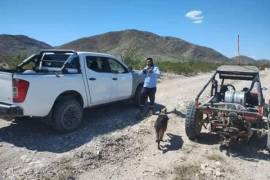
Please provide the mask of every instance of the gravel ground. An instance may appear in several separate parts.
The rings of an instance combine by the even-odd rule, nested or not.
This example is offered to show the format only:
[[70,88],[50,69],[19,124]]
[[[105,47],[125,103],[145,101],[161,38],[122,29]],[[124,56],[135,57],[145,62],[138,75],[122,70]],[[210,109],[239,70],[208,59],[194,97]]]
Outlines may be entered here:
[[[156,118],[155,114],[141,119],[136,118],[137,109],[130,103],[117,103],[85,110],[83,124],[81,128],[75,132],[67,134],[58,134],[37,120],[30,119],[26,121],[8,121],[0,120],[0,179],[37,179],[80,179],[84,180],[93,179],[207,179],[270,179],[270,154],[264,150],[266,137],[253,138],[248,143],[233,146],[229,153],[219,150],[219,139],[214,135],[203,133],[201,139],[197,142],[192,142],[185,136],[184,122],[186,106],[195,96],[212,74],[208,73],[190,77],[167,74],[163,76],[158,86],[156,101],[159,107],[166,106],[171,113],[168,128],[163,143],[162,141],[163,150],[157,150],[153,125]],[[263,92],[267,101],[270,95],[270,70],[261,71],[261,78],[263,86],[268,87],[269,90]],[[236,82],[236,87],[244,86],[245,82]]]

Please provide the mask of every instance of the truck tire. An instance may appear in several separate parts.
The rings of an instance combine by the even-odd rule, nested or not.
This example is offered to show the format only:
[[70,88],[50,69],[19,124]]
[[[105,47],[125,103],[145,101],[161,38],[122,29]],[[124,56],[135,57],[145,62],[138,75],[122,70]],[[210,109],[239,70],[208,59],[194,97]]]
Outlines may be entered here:
[[192,140],[196,139],[199,135],[201,131],[202,127],[202,124],[200,122],[202,119],[203,114],[196,109],[195,104],[193,101],[192,104],[191,102],[187,108],[187,111],[185,124],[185,128],[186,134],[190,140]]
[[52,117],[54,121],[54,128],[57,130],[61,132],[69,132],[73,131],[78,128],[81,123],[82,119],[83,112],[83,108],[82,106],[76,99],[72,98],[64,97],[66,98],[59,99],[56,103],[54,107]]
[[19,117],[15,117],[14,120],[16,121],[20,121],[29,120],[31,118],[26,116],[21,116]]
[[138,84],[138,88],[137,86],[135,93],[134,100],[133,100],[135,105],[138,106],[140,105],[141,99],[141,94],[143,86],[141,83],[139,86]]

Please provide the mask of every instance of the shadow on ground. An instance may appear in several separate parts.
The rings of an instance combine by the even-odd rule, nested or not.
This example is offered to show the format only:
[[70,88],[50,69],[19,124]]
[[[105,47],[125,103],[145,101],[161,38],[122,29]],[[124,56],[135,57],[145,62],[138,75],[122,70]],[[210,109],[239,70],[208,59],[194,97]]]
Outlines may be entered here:
[[265,135],[259,138],[257,137],[250,138],[252,139],[247,143],[243,143],[239,144],[239,143],[232,144],[232,145],[228,150],[228,154],[234,157],[238,157],[245,160],[251,161],[266,160],[270,160],[270,153],[266,150],[267,136],[268,135]]
[[[250,140],[249,142],[237,142],[233,143],[229,146],[230,147],[224,148],[220,146],[220,150],[225,151],[228,156],[237,157],[238,157],[245,160],[251,161],[266,160],[270,160],[270,155],[266,148],[267,139],[267,135],[263,135],[262,137],[253,136]],[[201,134],[198,139],[198,143],[203,144],[212,145],[217,144],[220,142],[220,138],[216,134],[206,133],[201,133]]]
[[169,151],[176,151],[182,148],[184,142],[183,141],[181,136],[172,134],[171,133],[167,133],[167,135],[169,138],[167,144],[164,146],[162,146],[162,152],[165,153]]
[[185,118],[186,116],[186,114],[180,111],[175,109],[175,110],[168,112],[168,114],[174,114],[180,117],[181,118]]
[[[131,126],[143,120],[136,118],[136,114],[138,110],[132,103],[121,102],[88,109],[84,113],[83,122],[80,128],[74,132],[66,134],[60,134],[56,132],[39,121],[32,119],[21,121],[17,121],[13,122],[8,126],[0,128],[0,141],[4,141],[18,147],[22,147],[26,148],[30,150],[39,151],[46,151],[58,153],[66,152],[75,148],[79,147],[95,138],[96,136],[112,132],[119,129],[122,129],[128,126]],[[163,105],[157,105],[157,107],[161,107]]]

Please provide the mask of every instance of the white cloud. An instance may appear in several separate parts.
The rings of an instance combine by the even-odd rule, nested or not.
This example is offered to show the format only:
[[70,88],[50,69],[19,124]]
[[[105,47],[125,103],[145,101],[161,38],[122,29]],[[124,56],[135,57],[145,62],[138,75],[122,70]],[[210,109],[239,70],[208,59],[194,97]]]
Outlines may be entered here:
[[193,23],[199,24],[203,22],[202,20],[197,20],[193,21]]
[[203,22],[204,17],[202,15],[202,11],[200,10],[192,10],[188,12],[187,12],[185,16],[186,17],[192,21],[194,23],[199,24]]

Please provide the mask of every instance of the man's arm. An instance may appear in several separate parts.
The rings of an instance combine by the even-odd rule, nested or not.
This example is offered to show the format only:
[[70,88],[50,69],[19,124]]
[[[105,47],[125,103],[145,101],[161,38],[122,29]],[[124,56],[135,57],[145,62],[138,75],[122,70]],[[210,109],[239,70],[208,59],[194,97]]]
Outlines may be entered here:
[[160,75],[160,71],[158,67],[156,67],[153,69],[153,73],[159,76]]
[[147,72],[147,67],[145,67],[141,72],[142,74],[146,74]]

